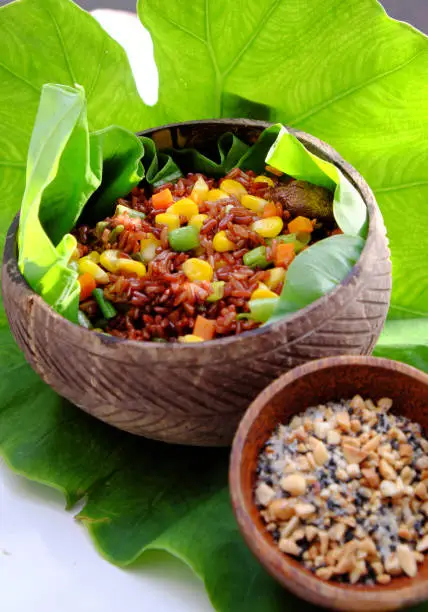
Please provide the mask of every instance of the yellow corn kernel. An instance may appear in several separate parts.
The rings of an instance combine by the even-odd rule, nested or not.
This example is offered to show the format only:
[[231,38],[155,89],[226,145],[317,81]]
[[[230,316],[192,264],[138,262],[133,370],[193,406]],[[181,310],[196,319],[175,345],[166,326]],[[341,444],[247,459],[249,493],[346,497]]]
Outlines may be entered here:
[[259,175],[252,181],[255,183],[265,183],[269,185],[267,186],[274,187],[274,185],[275,185],[273,180],[269,177],[263,175]]
[[119,263],[119,269],[121,272],[125,272],[130,274],[134,274],[139,277],[144,277],[146,274],[146,267],[143,263],[129,259],[120,258]]
[[166,214],[173,214],[186,217],[188,221],[194,216],[199,213],[198,205],[194,201],[189,198],[184,198],[177,201],[167,209]]
[[257,213],[262,212],[263,209],[267,202],[265,199],[255,196],[246,194],[241,198],[241,203],[244,207]]
[[97,264],[100,262],[100,255],[97,251],[93,251],[86,256],[86,257],[92,261]]
[[208,192],[208,193],[205,198],[205,200],[210,201],[215,201],[223,199],[229,198],[229,194],[224,191],[220,189],[213,189]]
[[191,343],[204,342],[203,338],[200,337],[192,334],[187,334],[189,335],[182,336],[177,339],[181,343]]
[[264,219],[260,219],[254,222],[251,227],[257,233],[263,237],[268,238],[273,238],[280,234],[283,227],[283,221],[281,217],[277,216],[272,216]]
[[286,273],[285,269],[282,267],[275,267],[269,271],[269,277],[267,281],[266,279],[266,284],[268,288],[273,290],[277,288],[280,284],[284,282]]
[[209,187],[203,178],[199,177],[195,183],[191,193],[190,197],[194,202],[199,203],[204,201],[209,191]]
[[155,216],[155,220],[156,224],[161,225],[166,225],[170,231],[180,228],[180,220],[178,214],[168,213],[161,213]]
[[268,172],[277,176],[282,176],[284,173],[281,171],[269,165],[266,165],[265,167]]
[[154,259],[156,255],[156,249],[161,245],[161,241],[155,238],[156,237],[152,234],[146,238],[143,238],[140,242],[140,251],[141,257],[145,263],[148,263]]
[[265,284],[261,283],[259,283],[259,285],[257,289],[255,289],[251,295],[250,300],[262,299],[269,298],[274,298],[278,297],[278,295],[269,289]]
[[224,252],[233,250],[235,247],[234,243],[230,241],[227,237],[226,232],[223,230],[215,234],[213,241],[213,245],[214,249],[218,252]]
[[198,231],[200,231],[205,220],[209,218],[207,214],[196,214],[190,219],[189,224],[192,226]]
[[225,192],[230,195],[232,195],[240,199],[243,195],[247,194],[247,190],[242,184],[235,180],[231,179],[224,179],[220,185],[221,190]]
[[190,281],[211,281],[213,277],[213,269],[210,264],[206,261],[196,258],[190,258],[183,263],[182,268],[184,273]]
[[115,273],[119,270],[119,258],[121,251],[116,249],[109,249],[101,253],[100,259],[100,263],[104,268],[110,272]]
[[88,273],[92,275],[98,284],[107,284],[109,281],[109,275],[99,266],[95,262],[91,261],[88,257],[84,257],[78,260],[78,265],[80,274]]

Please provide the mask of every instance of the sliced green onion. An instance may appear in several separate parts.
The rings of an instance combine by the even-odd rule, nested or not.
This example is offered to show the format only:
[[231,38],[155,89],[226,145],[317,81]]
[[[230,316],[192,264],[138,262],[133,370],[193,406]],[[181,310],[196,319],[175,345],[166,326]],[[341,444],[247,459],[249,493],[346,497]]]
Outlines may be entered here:
[[253,268],[258,267],[263,269],[269,266],[271,262],[268,262],[266,258],[266,246],[260,246],[255,248],[248,252],[243,256],[243,263],[249,267]]
[[111,303],[105,299],[103,290],[100,288],[95,288],[92,293],[93,296],[97,302],[100,309],[103,315],[107,319],[111,319],[117,315],[117,311]]
[[125,228],[124,225],[119,225],[115,227],[111,232],[108,239],[110,243],[111,243],[115,242],[116,238],[123,232]]
[[115,214],[118,215],[127,213],[129,217],[134,218],[144,219],[146,217],[145,213],[138,211],[126,206],[120,204],[118,205],[117,205]]
[[87,316],[84,312],[79,309],[78,312],[78,321],[79,325],[87,329],[92,329],[92,324]]
[[106,228],[108,227],[109,223],[105,221],[101,221],[96,224],[96,234],[98,238],[100,238]]
[[245,319],[243,318],[251,319],[257,322],[266,323],[272,315],[275,309],[279,299],[279,295],[278,298],[273,298],[257,299],[249,301],[250,313],[242,313],[237,316],[237,319]]
[[168,234],[169,244],[175,251],[182,252],[188,251],[198,247],[199,245],[199,234],[195,227],[189,225],[173,230]]
[[207,301],[210,302],[214,302],[218,301],[222,299],[224,295],[224,289],[225,281],[215,281],[211,283],[211,287],[212,293],[207,297]]

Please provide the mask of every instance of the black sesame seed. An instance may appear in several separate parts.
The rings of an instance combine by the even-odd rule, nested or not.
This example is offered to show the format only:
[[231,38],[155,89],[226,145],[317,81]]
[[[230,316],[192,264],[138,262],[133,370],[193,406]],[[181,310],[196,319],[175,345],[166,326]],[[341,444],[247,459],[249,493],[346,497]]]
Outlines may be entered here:
[[348,527],[344,537],[344,540],[346,543],[354,539],[354,531],[353,529]]
[[366,578],[367,579],[371,580],[376,581],[376,574],[374,570],[370,564],[368,567]]
[[311,546],[311,543],[306,540],[308,539],[304,538],[302,539],[304,540],[297,540],[299,541],[299,545],[302,550],[303,553],[307,551]]
[[275,529],[273,533],[272,533],[274,541],[277,542],[278,542],[280,538],[280,533],[279,529]]

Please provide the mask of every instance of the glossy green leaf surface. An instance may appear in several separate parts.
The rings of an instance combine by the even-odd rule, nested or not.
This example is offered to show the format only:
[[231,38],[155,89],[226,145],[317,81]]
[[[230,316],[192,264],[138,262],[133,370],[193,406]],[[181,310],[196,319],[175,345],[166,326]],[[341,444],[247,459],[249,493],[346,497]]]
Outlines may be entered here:
[[[20,0],[0,9],[0,186],[2,190],[0,217],[3,235],[19,207],[25,187],[25,161],[43,83],[81,84],[87,92],[89,128],[96,131],[114,123],[134,131],[173,121],[224,116],[249,116],[290,125],[324,139],[359,170],[372,187],[383,212],[391,242],[394,283],[391,317],[398,320],[397,327],[387,327],[375,351],[380,356],[399,359],[428,372],[428,357],[424,331],[411,321],[428,315],[427,236],[428,206],[428,39],[410,27],[390,20],[376,0],[308,0],[303,11],[301,0],[237,0],[226,5],[224,1],[139,0],[139,14],[153,35],[160,76],[159,104],[149,109],[139,99],[123,50],[90,17],[69,0]],[[224,453],[170,448],[129,437],[95,421],[56,396],[26,365],[12,338],[3,314],[0,318],[0,449],[11,467],[19,473],[64,491],[70,504],[87,494],[87,504],[81,515],[101,553],[112,562],[126,566],[148,548],[163,548],[187,562],[203,580],[214,608],[222,612],[276,612],[314,609],[280,589],[256,562],[241,540],[228,501],[226,476],[227,458]],[[176,487],[184,476],[183,489]]]

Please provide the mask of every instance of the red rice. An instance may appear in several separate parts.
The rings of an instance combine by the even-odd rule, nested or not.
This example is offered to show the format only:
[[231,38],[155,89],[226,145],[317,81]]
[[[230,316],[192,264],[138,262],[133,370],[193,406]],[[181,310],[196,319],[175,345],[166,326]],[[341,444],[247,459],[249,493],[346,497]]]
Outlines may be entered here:
[[[153,209],[150,197],[143,188],[136,187],[126,198],[121,198],[117,202],[147,214],[144,220],[131,218],[126,214],[117,215],[106,219],[109,225],[98,238],[94,227],[80,226],[75,230],[80,257],[93,250],[100,252],[106,249],[119,249],[128,257],[139,253],[141,240],[151,233],[162,243],[157,249],[156,256],[147,266],[147,275],[141,278],[124,274],[109,274],[109,282],[104,288],[104,297],[115,305],[119,314],[107,323],[105,330],[112,335],[133,340],[150,340],[157,339],[172,341],[185,334],[191,334],[198,314],[215,320],[216,337],[232,335],[256,328],[260,324],[247,319],[237,320],[237,314],[249,311],[248,300],[260,282],[268,278],[269,272],[251,269],[243,264],[243,256],[250,250],[265,243],[264,239],[249,228],[257,215],[242,206],[236,197],[214,202],[206,201],[199,205],[200,212],[209,216],[200,230],[200,249],[197,256],[208,261],[215,271],[214,280],[225,280],[224,295],[222,299],[213,303],[205,301],[211,292],[210,282],[191,283],[181,270],[181,266],[192,254],[175,252],[169,249],[168,228],[155,225],[155,216],[161,211]],[[221,182],[198,174],[190,174],[173,184],[165,184],[154,190],[155,193],[166,188],[170,188],[174,201],[189,195],[198,177],[202,176],[210,188],[221,187]],[[227,176],[239,182],[252,194],[263,197],[269,189],[267,183],[253,182],[255,175],[252,171],[245,173],[235,167]],[[233,252],[219,253],[214,250],[212,242],[214,235],[222,229],[237,248]],[[99,315],[95,301],[91,298],[80,305],[81,309],[94,321]],[[109,242],[111,229],[122,224],[125,228],[114,243]],[[291,217],[278,202],[277,207],[278,214],[286,221]],[[273,260],[274,248],[268,247],[268,257]],[[225,206],[229,204],[234,206],[227,212]],[[282,287],[276,289],[278,295]]]

